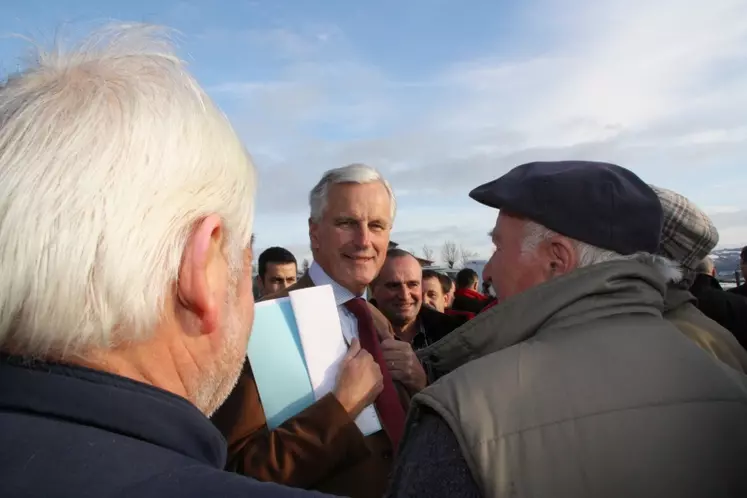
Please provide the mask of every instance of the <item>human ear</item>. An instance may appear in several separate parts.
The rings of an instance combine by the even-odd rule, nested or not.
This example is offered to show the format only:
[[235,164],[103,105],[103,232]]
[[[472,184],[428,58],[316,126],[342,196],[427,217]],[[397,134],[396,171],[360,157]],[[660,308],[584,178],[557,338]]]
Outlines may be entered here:
[[218,328],[223,306],[224,296],[228,279],[228,266],[223,250],[225,234],[222,219],[216,215],[210,215],[198,223],[189,238],[182,258],[177,289],[177,293],[180,304],[186,309],[197,317],[201,324],[202,333],[211,333]]

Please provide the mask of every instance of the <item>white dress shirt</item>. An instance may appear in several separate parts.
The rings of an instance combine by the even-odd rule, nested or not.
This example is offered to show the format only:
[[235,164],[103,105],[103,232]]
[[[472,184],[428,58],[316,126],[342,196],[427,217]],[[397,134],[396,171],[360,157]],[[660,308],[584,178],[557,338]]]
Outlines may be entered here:
[[361,297],[356,295],[333,280],[316,262],[312,262],[308,274],[315,286],[327,285],[331,285],[336,303],[342,331],[348,345],[353,339],[358,337],[358,324],[357,319],[354,314],[347,309],[344,305],[348,301],[357,297],[367,298],[365,292]]

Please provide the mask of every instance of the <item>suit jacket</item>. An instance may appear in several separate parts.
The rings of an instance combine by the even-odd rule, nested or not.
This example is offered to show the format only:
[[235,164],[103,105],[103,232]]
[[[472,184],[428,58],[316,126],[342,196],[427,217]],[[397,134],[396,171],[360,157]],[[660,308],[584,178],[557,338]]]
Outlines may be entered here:
[[[380,498],[385,492],[392,463],[392,446],[384,430],[365,438],[333,394],[327,395],[273,431],[268,430],[263,410],[250,365],[246,362],[238,383],[226,402],[213,417],[213,422],[228,440],[228,469],[257,479],[310,489],[323,490],[328,493],[356,498]],[[381,338],[394,337],[391,324],[377,309],[371,306],[375,326]],[[313,286],[313,282],[307,273],[294,285],[267,299],[287,296],[290,291]],[[402,385],[394,382],[406,412],[409,405],[410,395]]]
[[467,321],[465,318],[448,315],[426,306],[422,306],[418,314],[417,318],[421,326],[421,330],[414,338],[412,342],[413,349],[416,351],[424,348],[438,341]]

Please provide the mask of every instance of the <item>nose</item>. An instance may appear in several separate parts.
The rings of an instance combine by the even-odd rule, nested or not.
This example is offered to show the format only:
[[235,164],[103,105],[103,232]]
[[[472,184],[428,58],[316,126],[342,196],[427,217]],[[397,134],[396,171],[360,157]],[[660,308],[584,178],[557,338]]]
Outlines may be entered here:
[[360,224],[357,229],[355,233],[354,241],[353,241],[357,248],[365,249],[369,247],[371,243],[371,233],[367,225],[363,224]]
[[401,285],[397,287],[396,296],[400,300],[404,301],[407,299],[408,291],[406,285]]

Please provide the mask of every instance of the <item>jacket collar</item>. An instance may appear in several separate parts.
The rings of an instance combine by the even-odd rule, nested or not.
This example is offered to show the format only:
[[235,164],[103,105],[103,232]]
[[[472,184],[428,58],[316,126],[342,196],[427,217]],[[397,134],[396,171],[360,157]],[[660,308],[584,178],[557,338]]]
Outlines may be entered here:
[[665,313],[678,308],[687,303],[697,304],[697,298],[689,291],[681,288],[675,285],[668,285],[665,296],[663,312]]
[[226,456],[226,443],[220,433],[200,411],[185,399],[158,388],[106,373],[77,366],[24,360],[18,357],[0,354],[0,411],[26,412],[49,418],[56,418],[84,426],[96,427],[109,432],[137,439],[172,450],[216,468],[224,468]]
[[549,281],[505,300],[475,317],[437,343],[418,352],[418,356],[431,364],[442,372],[449,372],[467,362],[523,342],[548,329],[570,328],[594,319],[629,313],[646,313],[661,316],[666,286],[662,277],[651,265],[640,261],[628,260],[603,263],[580,269],[569,274]]
[[724,290],[716,277],[702,273],[698,273],[695,278],[691,287],[691,291],[695,294],[699,291],[707,289]]

